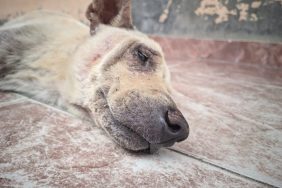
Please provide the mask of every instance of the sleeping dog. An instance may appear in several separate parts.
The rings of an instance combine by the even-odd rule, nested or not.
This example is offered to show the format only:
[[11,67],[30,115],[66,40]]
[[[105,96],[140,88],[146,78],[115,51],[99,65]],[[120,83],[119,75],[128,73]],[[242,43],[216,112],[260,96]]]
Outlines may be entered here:
[[93,0],[87,9],[86,16],[90,22],[90,28],[69,16],[60,13],[43,11],[39,12],[33,12],[5,23],[0,29],[0,90],[20,93],[34,99],[57,107],[81,117],[89,117],[98,126],[105,130],[118,144],[127,149],[135,151],[146,150],[153,152],[157,151],[160,147],[167,147],[184,140],[188,137],[189,129],[188,124],[170,96],[170,77],[161,47],[146,35],[133,28],[131,16],[131,0]]

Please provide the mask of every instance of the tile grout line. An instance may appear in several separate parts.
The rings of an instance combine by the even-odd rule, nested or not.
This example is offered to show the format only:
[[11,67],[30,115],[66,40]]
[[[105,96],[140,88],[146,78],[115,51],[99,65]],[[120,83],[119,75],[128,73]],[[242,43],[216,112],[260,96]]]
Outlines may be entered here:
[[[14,92],[10,92],[12,93],[21,96],[21,98],[12,100],[11,103],[12,104],[26,100],[29,102],[42,106],[45,108],[54,110],[55,112],[59,112],[63,114],[79,120],[82,121],[84,121],[92,123],[92,121],[89,121],[85,119],[79,117],[67,111],[65,111],[62,109],[55,107],[57,106],[50,105],[46,103],[36,100],[30,97],[24,95],[20,93]],[[8,105],[9,105],[10,102],[3,102],[4,105],[3,106]],[[0,102],[0,107],[2,107],[2,102],[1,104]],[[97,127],[95,124],[94,127]],[[1,93],[1,89],[0,91]]]
[[186,153],[172,148],[165,148],[171,151],[185,156],[196,160],[204,163],[208,165],[210,165],[216,168],[218,168],[224,171],[228,172],[232,174],[240,177],[245,178],[252,181],[263,184],[264,185],[276,188],[280,188],[276,186],[259,180],[253,178],[246,175],[241,174],[237,172],[230,170],[224,167],[222,167],[218,165],[212,163],[205,160],[192,155]]
[[[58,112],[62,113],[66,115],[68,115],[72,117],[77,117],[72,114],[68,112],[56,107],[45,103],[34,99],[32,98],[17,92],[11,92],[11,93],[21,96],[21,98],[17,99],[11,101],[11,103],[15,101],[16,102],[21,102],[21,100],[26,100],[30,102],[32,102],[39,105],[43,106],[43,107],[51,109]],[[5,101],[4,104],[6,103]],[[81,120],[80,117],[79,119]]]
[[9,101],[0,102],[0,108],[3,107],[11,105],[16,104],[20,102],[24,101],[24,97],[19,98],[13,99]]

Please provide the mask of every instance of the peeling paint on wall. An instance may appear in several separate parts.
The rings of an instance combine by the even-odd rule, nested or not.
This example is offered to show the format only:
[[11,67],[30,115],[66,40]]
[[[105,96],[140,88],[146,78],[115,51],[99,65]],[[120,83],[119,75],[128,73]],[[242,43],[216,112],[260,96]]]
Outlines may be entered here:
[[[196,15],[203,16],[216,16],[215,20],[214,20],[216,24],[222,23],[223,22],[228,21],[229,17],[229,15],[236,15],[236,11],[234,10],[230,10],[219,0],[201,0],[200,6],[195,12]],[[227,0],[225,4],[228,2]]]
[[255,9],[260,7],[262,3],[261,1],[254,1],[253,3],[252,1],[251,8]]
[[159,18],[159,22],[162,23],[164,23],[167,19],[169,14],[169,10],[173,2],[173,0],[168,0],[167,6],[166,7],[163,12]]
[[260,8],[262,6],[266,6],[271,4],[278,3],[282,6],[282,0],[269,0],[265,1],[261,0],[255,0],[250,2],[246,2],[242,0],[236,0],[235,7],[234,5],[230,9],[231,3],[227,0],[200,0],[200,6],[193,12],[198,16],[203,16],[206,20],[208,15],[209,16],[213,18],[215,24],[218,24],[229,21],[230,18],[232,17],[238,20],[239,22],[244,21],[256,22],[260,19],[257,15],[255,10]]
[[248,12],[249,8],[249,4],[245,3],[238,3],[236,6],[239,11],[239,21],[247,21],[249,16]]

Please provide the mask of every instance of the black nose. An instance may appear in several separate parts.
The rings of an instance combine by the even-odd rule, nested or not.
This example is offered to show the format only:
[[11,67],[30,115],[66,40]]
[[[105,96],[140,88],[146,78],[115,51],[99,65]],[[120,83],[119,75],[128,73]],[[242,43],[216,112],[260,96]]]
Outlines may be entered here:
[[189,133],[189,126],[187,122],[180,111],[177,109],[169,109],[165,114],[165,122],[166,122],[165,126],[163,130],[162,139],[161,139],[163,143],[170,143],[179,142],[184,140],[188,137]]

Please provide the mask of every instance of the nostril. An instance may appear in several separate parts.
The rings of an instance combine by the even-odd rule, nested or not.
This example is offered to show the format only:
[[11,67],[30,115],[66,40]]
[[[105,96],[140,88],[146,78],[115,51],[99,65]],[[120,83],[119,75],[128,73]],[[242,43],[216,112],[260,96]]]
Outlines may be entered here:
[[167,111],[165,117],[166,122],[168,127],[171,132],[176,133],[180,131],[181,130],[181,126],[171,121],[170,120],[169,115],[169,111]]

